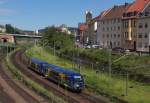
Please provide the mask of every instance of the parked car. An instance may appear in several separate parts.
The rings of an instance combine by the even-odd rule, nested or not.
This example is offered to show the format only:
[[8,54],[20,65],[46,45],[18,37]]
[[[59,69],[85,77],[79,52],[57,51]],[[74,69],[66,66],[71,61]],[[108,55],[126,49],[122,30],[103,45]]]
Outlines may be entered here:
[[100,45],[92,45],[92,48],[98,48],[96,49],[100,48]]
[[118,53],[125,53],[125,49],[124,49],[120,47],[116,47],[111,50]]

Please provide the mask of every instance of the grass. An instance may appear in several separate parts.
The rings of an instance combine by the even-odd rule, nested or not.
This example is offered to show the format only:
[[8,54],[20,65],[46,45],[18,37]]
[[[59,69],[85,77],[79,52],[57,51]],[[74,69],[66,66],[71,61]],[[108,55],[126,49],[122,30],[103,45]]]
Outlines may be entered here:
[[[121,57],[124,57],[118,60],[118,61],[113,63],[112,69],[115,70],[116,70],[124,72],[128,71],[128,72],[136,74],[140,74],[144,76],[148,74],[150,75],[150,68],[149,70],[150,63],[150,56],[140,56],[131,54],[124,56],[122,56],[126,54],[115,54],[113,52],[111,58],[112,62]],[[107,50],[91,49],[86,49],[81,48],[77,49],[67,49],[66,51],[62,52],[62,53],[66,55],[70,55],[71,57],[72,53],[73,52],[77,54],[78,52],[85,62],[87,59],[88,61],[93,62],[97,61],[99,62],[101,66],[105,66],[105,64],[107,69],[108,68],[106,64],[107,64],[108,64],[109,58],[109,51]],[[149,66],[146,65],[148,65],[149,63]]]
[[[91,70],[90,68],[86,68],[82,67],[81,70],[81,74],[84,75],[85,75],[85,79],[86,83],[87,84],[89,88],[88,89],[89,91],[94,92],[97,94],[101,93],[105,93],[111,95],[111,97],[117,97],[127,101],[130,103],[150,103],[150,97],[149,99],[150,93],[150,85],[146,84],[144,84],[129,80],[128,83],[128,94],[126,97],[126,81],[125,76],[121,76],[123,77],[121,79],[120,76],[112,75],[111,82],[110,81],[109,83],[110,79],[108,75],[108,74],[100,72],[97,75],[95,71],[96,70]],[[79,70],[77,69],[72,69],[73,67],[72,62],[58,57],[53,55],[51,51],[46,50],[40,47],[36,47],[36,46],[30,49],[26,52],[28,56],[38,58],[40,59],[56,65],[79,72]]]
[[6,61],[5,61],[9,69],[17,80],[22,80],[22,81],[28,88],[32,89],[37,93],[45,97],[45,98],[51,100],[48,102],[53,103],[51,102],[58,103],[67,103],[67,102],[60,98],[56,96],[52,93],[50,92],[40,85],[33,81],[29,78],[27,77],[23,74],[12,64],[11,59],[10,59],[12,54],[16,51],[18,50],[15,50],[15,51],[11,53],[6,57]]

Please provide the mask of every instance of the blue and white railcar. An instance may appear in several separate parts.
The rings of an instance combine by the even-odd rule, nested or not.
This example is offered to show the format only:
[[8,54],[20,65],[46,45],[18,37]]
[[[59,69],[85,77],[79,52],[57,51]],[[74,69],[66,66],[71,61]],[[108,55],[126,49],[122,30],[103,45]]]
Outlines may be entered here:
[[73,71],[68,70],[55,65],[51,64],[48,63],[35,58],[32,58],[30,61],[29,66],[30,68],[44,76],[50,80],[51,80],[70,89],[71,90],[75,91],[80,92],[84,89],[84,84],[85,86],[83,77],[80,73],[76,73]]
[[52,80],[56,82],[58,82],[63,85],[72,90],[80,92],[81,91],[84,89],[84,81],[83,77],[80,73],[76,73],[73,71],[67,70],[58,66],[56,66],[52,64],[48,64],[49,70],[50,70],[48,74],[49,74],[48,78],[51,80]]

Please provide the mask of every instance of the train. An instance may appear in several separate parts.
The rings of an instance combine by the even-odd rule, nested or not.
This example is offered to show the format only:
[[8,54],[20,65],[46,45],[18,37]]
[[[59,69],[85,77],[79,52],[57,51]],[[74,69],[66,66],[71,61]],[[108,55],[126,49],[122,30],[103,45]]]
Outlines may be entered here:
[[82,75],[79,73],[73,72],[75,71],[68,70],[52,64],[46,62],[38,59],[36,58],[32,58],[29,60],[29,64],[28,67],[38,73],[43,76],[47,79],[56,83],[72,91],[77,92],[82,92],[82,91],[85,87],[84,79]]

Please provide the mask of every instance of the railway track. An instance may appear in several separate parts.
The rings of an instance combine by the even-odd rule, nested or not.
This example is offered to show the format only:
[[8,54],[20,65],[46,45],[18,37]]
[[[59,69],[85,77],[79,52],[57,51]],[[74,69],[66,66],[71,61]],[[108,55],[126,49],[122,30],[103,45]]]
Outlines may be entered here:
[[34,81],[41,85],[48,90],[52,92],[56,95],[62,98],[68,102],[71,103],[111,103],[109,102],[102,97],[96,97],[90,94],[86,93],[75,93],[68,91],[65,89],[56,84],[53,83],[45,79],[29,69],[28,68],[26,64],[22,62],[22,60],[24,52],[25,51],[21,50],[16,52],[11,56],[12,63],[25,75],[30,78]]
[[41,99],[37,99],[38,97],[33,96],[30,91],[30,94],[29,91],[31,90],[26,90],[28,89],[24,87],[22,83],[21,85],[21,82],[15,80],[11,74],[8,70],[8,69],[3,60],[4,60],[5,55],[3,51],[1,49],[0,52],[0,103],[41,103],[40,100]]

